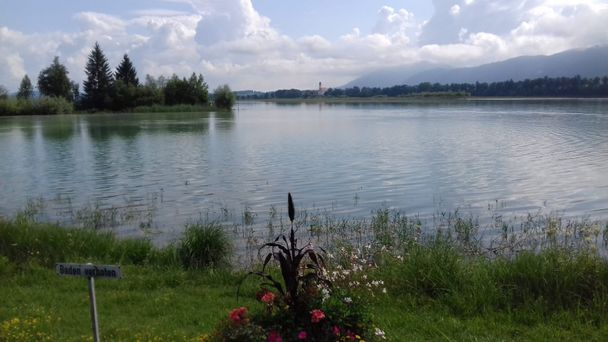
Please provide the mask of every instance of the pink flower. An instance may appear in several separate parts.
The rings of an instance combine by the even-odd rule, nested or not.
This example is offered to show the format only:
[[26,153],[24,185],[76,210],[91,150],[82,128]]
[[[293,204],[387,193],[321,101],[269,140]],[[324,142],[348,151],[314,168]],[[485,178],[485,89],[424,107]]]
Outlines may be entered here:
[[242,307],[234,309],[230,312],[229,317],[232,322],[236,324],[241,324],[241,323],[245,322],[247,313],[247,308],[243,307]]
[[341,331],[339,327],[337,326],[333,326],[332,329],[332,333],[337,336],[340,335]]
[[306,340],[307,338],[307,332],[305,331],[300,331],[298,335],[298,339],[301,340]]
[[260,300],[265,303],[267,304],[271,304],[275,300],[276,296],[273,292],[268,291],[261,296]]
[[281,342],[283,341],[281,337],[277,331],[270,331],[268,337],[268,342]]
[[321,310],[316,309],[311,311],[311,322],[314,323],[318,323],[325,318],[325,315],[323,311]]

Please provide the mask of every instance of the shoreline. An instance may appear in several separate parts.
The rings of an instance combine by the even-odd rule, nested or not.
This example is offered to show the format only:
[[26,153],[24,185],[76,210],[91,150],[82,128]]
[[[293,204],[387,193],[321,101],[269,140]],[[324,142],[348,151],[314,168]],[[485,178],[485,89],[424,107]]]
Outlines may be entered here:
[[323,97],[309,98],[279,99],[239,99],[237,103],[251,103],[260,102],[282,104],[368,104],[416,104],[420,103],[429,104],[440,102],[441,103],[461,102],[465,101],[469,102],[500,101],[519,101],[523,102],[546,101],[587,101],[608,102],[608,98],[567,97],[482,97],[460,96],[413,96],[409,97],[359,97],[327,98]]

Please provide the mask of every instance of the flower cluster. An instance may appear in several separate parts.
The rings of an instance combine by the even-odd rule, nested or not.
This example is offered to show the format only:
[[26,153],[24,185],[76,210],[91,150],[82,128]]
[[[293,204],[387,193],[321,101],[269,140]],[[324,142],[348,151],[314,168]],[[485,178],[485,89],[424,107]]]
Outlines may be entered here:
[[229,315],[230,320],[236,325],[246,324],[248,322],[247,315],[247,308],[243,307],[239,307],[231,311]]
[[[378,340],[385,336],[374,332],[370,317],[358,296],[350,292],[355,282],[359,282],[366,277],[364,264],[356,259],[351,269],[340,269],[342,277],[335,276],[336,284],[329,279],[324,256],[309,242],[303,246],[299,244],[292,224],[296,213],[290,193],[288,199],[288,210],[292,226],[288,235],[281,235],[272,242],[264,244],[260,250],[269,250],[263,262],[261,271],[249,273],[263,278],[262,289],[256,293],[256,298],[266,308],[249,316],[247,309],[243,307],[232,310],[228,316],[229,321],[224,323],[211,337],[210,341],[265,341],[269,342],[306,341],[328,342],[333,341],[369,341]],[[271,260],[279,266],[282,279],[274,279],[274,273],[266,270]],[[369,285],[377,288],[383,285],[382,281],[369,279]],[[357,277],[344,282],[351,273]]]
[[371,245],[366,245],[362,249],[356,248],[348,249],[343,247],[339,248],[336,255],[332,254],[328,255],[330,261],[329,265],[330,269],[326,271],[326,277],[335,285],[348,288],[355,291],[363,290],[373,297],[379,292],[386,293],[383,280],[373,279],[370,275],[376,267],[376,263],[373,261]]
[[0,322],[0,341],[50,341],[53,339],[45,332],[50,326],[52,321],[50,316],[39,318],[19,318],[17,317]]

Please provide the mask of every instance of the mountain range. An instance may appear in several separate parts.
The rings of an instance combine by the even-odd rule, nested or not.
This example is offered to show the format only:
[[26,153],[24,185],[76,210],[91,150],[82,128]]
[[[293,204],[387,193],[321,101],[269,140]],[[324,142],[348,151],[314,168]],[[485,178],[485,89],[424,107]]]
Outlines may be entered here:
[[425,82],[446,84],[453,83],[495,82],[510,80],[515,81],[546,77],[572,77],[577,75],[588,78],[608,75],[608,46],[598,46],[589,48],[569,50],[552,55],[524,56],[514,58],[499,62],[491,63],[473,67],[459,68],[451,68],[425,62],[377,70],[362,76],[348,83],[343,87],[386,87],[405,84],[414,85]]

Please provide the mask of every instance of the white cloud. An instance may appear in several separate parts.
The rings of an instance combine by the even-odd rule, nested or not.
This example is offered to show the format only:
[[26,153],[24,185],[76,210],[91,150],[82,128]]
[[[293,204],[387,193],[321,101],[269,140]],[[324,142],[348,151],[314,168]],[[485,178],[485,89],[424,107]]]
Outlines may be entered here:
[[256,11],[251,0],[173,0],[187,3],[193,9],[189,12],[165,10],[161,8],[145,9],[130,12],[128,17],[119,17],[97,12],[82,12],[72,16],[81,29],[76,32],[24,33],[0,26],[0,83],[14,90],[25,73],[35,80],[39,71],[50,63],[56,54],[67,67],[73,80],[82,81],[87,57],[94,42],[99,42],[114,68],[124,53],[129,53],[142,79],[145,74],[161,75],[203,73],[211,86],[229,82],[234,88],[273,89],[286,87],[313,88],[319,80],[330,86],[340,85],[370,69],[426,61],[458,66],[478,64],[526,54],[547,54],[567,49],[608,43],[608,31],[604,29],[608,18],[608,5],[605,1],[587,0],[434,0],[435,15],[423,24],[408,10],[381,6],[375,16],[376,23],[371,27],[355,28],[334,40],[327,39],[321,32],[303,37],[288,37],[274,27],[271,20]]
[[450,14],[453,16],[458,16],[460,13],[460,7],[457,3],[450,8]]

